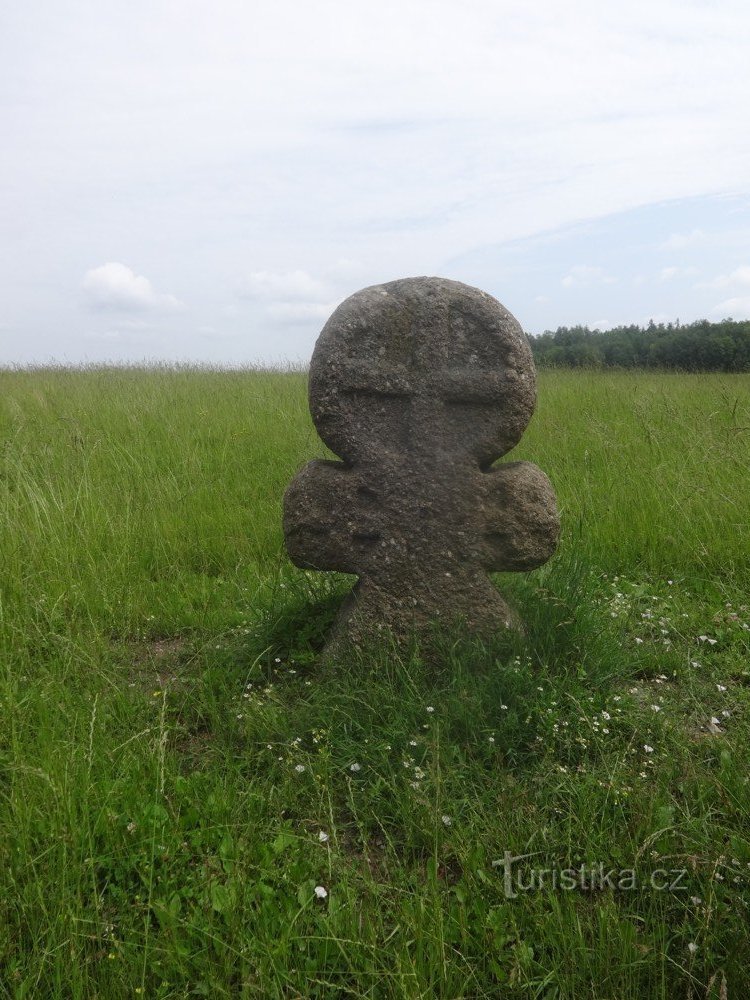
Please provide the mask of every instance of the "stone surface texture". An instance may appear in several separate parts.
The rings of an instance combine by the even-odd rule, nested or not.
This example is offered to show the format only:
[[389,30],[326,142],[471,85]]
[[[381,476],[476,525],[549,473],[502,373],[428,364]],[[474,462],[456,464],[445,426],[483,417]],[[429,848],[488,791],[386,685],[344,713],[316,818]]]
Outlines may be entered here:
[[528,461],[491,465],[518,443],[532,415],[536,399],[535,374],[530,348],[519,323],[496,299],[478,289],[443,278],[419,277],[368,287],[349,297],[336,309],[319,336],[310,366],[309,405],[319,436],[343,462],[312,461],[290,483],[284,498],[284,532],[289,556],[299,567],[355,574],[360,578],[335,621],[325,653],[343,653],[345,647],[363,648],[382,635],[401,640],[441,623],[461,622],[468,632],[488,636],[519,622],[489,578],[488,571],[527,571],[542,565],[555,551],[559,528],[554,491],[544,473]]

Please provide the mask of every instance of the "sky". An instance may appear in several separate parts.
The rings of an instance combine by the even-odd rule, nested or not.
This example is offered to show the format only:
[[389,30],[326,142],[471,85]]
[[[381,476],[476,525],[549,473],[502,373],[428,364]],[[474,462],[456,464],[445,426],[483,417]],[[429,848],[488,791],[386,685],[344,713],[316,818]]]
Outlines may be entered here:
[[744,0],[595,0],[377,0],[243,0],[128,0],[67,0],[63,3],[5,0],[0,12],[0,365],[169,360],[251,365],[306,362],[325,319],[343,298],[367,285],[423,273],[462,280],[494,294],[531,334],[579,323],[603,329],[619,324],[750,317],[750,5]]

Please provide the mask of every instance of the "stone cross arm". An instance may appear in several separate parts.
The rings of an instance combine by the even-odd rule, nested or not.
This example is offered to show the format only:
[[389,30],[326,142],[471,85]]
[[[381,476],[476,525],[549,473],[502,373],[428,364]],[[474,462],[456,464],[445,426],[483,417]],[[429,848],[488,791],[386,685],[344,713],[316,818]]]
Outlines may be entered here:
[[[358,470],[337,462],[315,461],[308,463],[291,483],[285,496],[284,530],[290,558],[300,567],[344,572],[360,575],[372,569],[373,560],[379,561],[379,550],[394,544],[426,546],[434,550],[423,555],[439,563],[441,547],[435,535],[425,534],[419,511],[405,525],[386,513],[387,508],[399,505],[400,495],[390,504],[381,485]],[[463,469],[465,508],[453,523],[456,534],[449,546],[462,549],[455,553],[460,559],[478,563],[486,571],[528,571],[545,563],[554,551],[560,530],[553,489],[546,475],[533,463],[515,461],[491,468],[488,472]],[[433,496],[450,489],[451,475],[432,481]],[[446,541],[453,532],[446,520],[441,535]]]
[[533,463],[522,461],[503,463],[480,475],[483,486],[483,529],[481,537],[481,554],[483,567],[490,571],[528,571],[543,565],[554,553],[558,541],[560,528],[554,490],[546,474]]
[[317,460],[305,465],[291,482],[284,496],[283,528],[288,552],[293,562],[302,568],[355,573],[361,570],[360,547],[368,544],[366,524],[358,528],[351,519],[357,505],[357,478],[340,462]]

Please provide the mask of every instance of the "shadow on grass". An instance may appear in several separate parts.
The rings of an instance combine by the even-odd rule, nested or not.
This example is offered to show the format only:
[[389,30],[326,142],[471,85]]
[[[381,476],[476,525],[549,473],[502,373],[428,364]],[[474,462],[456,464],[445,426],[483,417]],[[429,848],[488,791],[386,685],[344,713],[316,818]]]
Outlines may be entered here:
[[537,737],[550,704],[573,725],[580,712],[575,706],[593,697],[599,704],[613,684],[620,684],[632,674],[632,664],[601,601],[601,580],[581,561],[558,559],[539,573],[502,580],[502,587],[517,607],[526,631],[505,630],[489,640],[480,640],[457,629],[435,631],[421,646],[414,641],[406,648],[386,644],[336,660],[320,658],[330,626],[347,591],[340,579],[302,575],[268,597],[252,633],[239,635],[219,650],[208,650],[200,693],[186,712],[203,730],[212,730],[220,742],[280,745],[291,734],[341,728],[351,754],[361,745],[396,744],[431,721],[428,705],[439,713],[444,740],[471,758],[485,756],[485,741],[492,736],[493,766],[501,759],[508,768],[545,752]]
[[[519,655],[529,656],[533,663],[566,670],[572,666],[596,673],[601,678],[618,669],[613,660],[613,630],[600,605],[601,586],[594,571],[580,559],[560,557],[533,574],[495,574],[499,587],[517,609],[524,625],[523,632],[500,630],[492,639],[476,639],[456,625],[448,629],[435,629],[421,649],[416,641],[405,647],[386,642],[357,655],[358,668],[366,670],[370,663],[380,669],[383,658],[395,656],[405,662],[426,657],[432,670],[455,669],[457,659],[465,658],[469,663],[489,658],[502,660]],[[349,590],[347,579],[333,575],[291,577],[281,600],[278,590],[267,606],[260,609],[260,620],[251,643],[247,644],[247,656],[272,663],[278,658],[312,665],[320,655],[334,619]],[[336,663],[326,663],[326,668],[336,671]]]

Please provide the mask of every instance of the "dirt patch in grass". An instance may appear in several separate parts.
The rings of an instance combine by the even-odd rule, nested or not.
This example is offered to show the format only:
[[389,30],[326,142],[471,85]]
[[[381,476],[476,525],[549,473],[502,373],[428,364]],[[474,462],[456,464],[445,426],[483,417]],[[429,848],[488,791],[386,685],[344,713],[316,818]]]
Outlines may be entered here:
[[150,690],[156,688],[163,689],[170,685],[181,683],[195,675],[196,656],[187,636],[170,636],[144,640],[140,639],[126,643],[123,652],[126,668],[130,682]]

